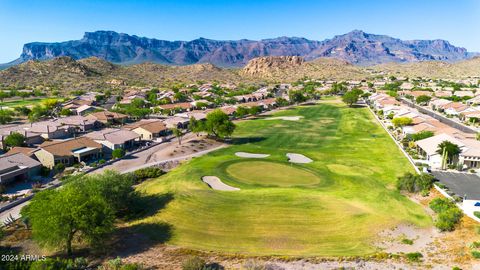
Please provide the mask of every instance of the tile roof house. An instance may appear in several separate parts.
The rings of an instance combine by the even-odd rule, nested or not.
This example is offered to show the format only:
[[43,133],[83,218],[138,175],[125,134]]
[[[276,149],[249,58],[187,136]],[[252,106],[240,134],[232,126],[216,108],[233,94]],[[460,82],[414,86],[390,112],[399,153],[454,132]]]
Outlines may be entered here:
[[4,125],[0,126],[0,148],[4,148],[4,141],[7,136],[13,133],[19,133],[25,136],[26,140],[25,144],[28,145],[41,144],[44,140],[44,139],[40,134],[31,132],[24,128],[31,126],[29,125],[20,125],[14,124],[12,125]]
[[0,157],[0,184],[7,184],[19,180],[26,180],[38,175],[40,172],[41,167],[41,163],[21,153],[17,153],[10,155],[5,155]]
[[84,136],[92,139],[96,142],[101,144],[110,150],[114,150],[119,148],[124,149],[128,149],[134,146],[137,139],[140,138],[140,135],[134,132],[127,129],[118,129],[109,128],[89,133]]
[[123,127],[124,128],[132,131],[140,135],[140,139],[145,140],[153,140],[163,136],[167,135],[168,131],[167,125],[163,121],[156,119],[145,119],[137,122],[132,123]]
[[442,166],[442,158],[441,154],[437,153],[438,147],[443,141],[448,141],[459,146],[462,151],[464,147],[465,149],[465,144],[461,141],[447,134],[442,133],[416,142],[417,147],[422,154],[424,154],[431,168],[436,169],[440,169]]
[[30,125],[31,126],[25,128],[28,132],[35,133],[41,135],[45,139],[57,139],[68,138],[73,132],[71,128],[67,125],[65,125],[59,122],[51,121],[40,121],[42,122],[37,122]]
[[82,116],[77,115],[79,116],[71,116],[58,118],[52,121],[58,123],[59,123],[65,126],[67,126],[75,130],[78,130],[84,132],[98,128],[101,126],[101,123],[97,121],[97,120],[93,118],[89,118]]
[[19,153],[21,153],[29,157],[35,157],[34,152],[38,150],[38,148],[24,147],[13,147],[4,155],[11,155]]
[[72,165],[77,162],[96,160],[102,156],[102,145],[87,137],[79,137],[79,138],[63,141],[47,141],[40,145],[40,150],[36,151],[35,155],[42,164],[44,166],[51,169],[58,163],[62,163],[68,166]]
[[123,124],[127,121],[128,117],[127,115],[115,112],[103,111],[99,112],[95,112],[90,114],[86,116],[88,119],[92,119],[100,122],[106,125],[113,124]]

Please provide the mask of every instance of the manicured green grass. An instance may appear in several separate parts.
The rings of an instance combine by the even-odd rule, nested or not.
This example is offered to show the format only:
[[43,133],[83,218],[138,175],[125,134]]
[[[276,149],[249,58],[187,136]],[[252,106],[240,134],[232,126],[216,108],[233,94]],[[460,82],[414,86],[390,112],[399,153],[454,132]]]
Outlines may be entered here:
[[2,102],[0,102],[0,106],[10,107],[29,106],[33,106],[41,103],[44,99],[45,98],[31,98],[33,99],[29,99],[21,100],[22,99],[17,100],[13,100]]
[[[366,108],[348,108],[333,99],[320,105],[300,107],[279,112],[273,116],[304,116],[300,121],[271,120],[257,119],[238,123],[238,128],[234,135],[234,145],[194,159],[159,178],[146,182],[139,186],[139,190],[152,194],[173,193],[174,199],[157,214],[132,223],[168,224],[172,226],[172,234],[167,243],[188,248],[254,255],[341,256],[366,255],[377,251],[373,244],[381,230],[403,223],[411,223],[422,227],[431,226],[432,221],[421,207],[400,194],[395,188],[396,177],[414,170],[385,132],[376,122]],[[227,184],[240,188],[240,191],[226,192],[212,190],[199,179],[206,175],[215,175]],[[285,153],[300,153],[315,161],[307,164],[290,164]],[[239,151],[271,154],[263,160],[241,158],[234,155]]]
[[226,169],[226,173],[230,175],[234,179],[246,184],[265,186],[277,186],[281,187],[306,186],[316,184],[320,182],[320,178],[313,173],[307,170],[295,167],[293,164],[287,165],[275,162],[250,160],[246,161],[236,162],[230,165]]

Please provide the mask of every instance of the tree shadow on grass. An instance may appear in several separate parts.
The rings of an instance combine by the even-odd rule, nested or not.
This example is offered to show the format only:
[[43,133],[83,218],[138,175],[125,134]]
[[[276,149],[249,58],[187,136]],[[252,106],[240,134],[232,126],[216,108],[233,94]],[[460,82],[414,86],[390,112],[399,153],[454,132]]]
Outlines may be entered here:
[[[117,256],[124,257],[141,253],[146,251],[156,245],[165,243],[171,238],[173,227],[167,223],[159,221],[150,221],[146,222],[141,222],[131,225],[121,226],[116,229],[112,236],[111,253],[106,256],[116,257]],[[175,197],[170,193],[159,195],[153,195],[137,194],[138,197],[133,200],[130,214],[125,217],[126,221],[140,220],[154,215],[166,207],[168,203],[172,201]]]
[[227,141],[226,142],[226,143],[234,145],[240,145],[250,143],[257,143],[265,140],[267,138],[263,137],[234,137],[236,138],[232,138]]
[[117,229],[112,238],[111,253],[106,256],[114,258],[118,256],[125,257],[142,253],[157,245],[166,243],[171,238],[173,229],[171,225],[163,222],[159,222],[155,223],[141,223],[130,226]]
[[125,216],[125,220],[130,221],[132,220],[145,218],[151,216],[155,214],[162,209],[166,207],[168,203],[172,201],[174,197],[172,193],[167,193],[159,195],[158,194],[148,195],[138,193],[132,201],[129,213]]

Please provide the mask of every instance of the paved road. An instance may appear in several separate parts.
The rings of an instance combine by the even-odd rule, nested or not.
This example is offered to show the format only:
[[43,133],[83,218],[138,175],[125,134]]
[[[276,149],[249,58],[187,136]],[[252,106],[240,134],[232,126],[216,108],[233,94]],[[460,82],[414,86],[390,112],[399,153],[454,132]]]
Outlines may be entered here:
[[449,190],[456,194],[457,196],[462,197],[466,196],[466,199],[471,200],[480,200],[480,177],[475,174],[461,173],[453,172],[437,171],[433,171],[432,173],[436,179],[437,179],[446,186],[447,186]]
[[401,99],[402,102],[406,104],[410,107],[412,107],[416,109],[420,112],[424,114],[428,115],[440,121],[441,122],[446,124],[463,132],[467,133],[471,133],[475,134],[479,131],[475,128],[471,127],[465,125],[457,120],[456,122],[455,118],[448,118],[438,113],[424,107],[419,106],[410,101],[405,99]]

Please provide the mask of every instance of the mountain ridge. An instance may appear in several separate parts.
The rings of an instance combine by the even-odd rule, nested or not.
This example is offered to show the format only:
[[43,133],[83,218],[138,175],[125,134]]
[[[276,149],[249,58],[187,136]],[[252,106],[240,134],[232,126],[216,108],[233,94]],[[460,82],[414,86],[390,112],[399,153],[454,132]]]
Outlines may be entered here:
[[148,62],[171,65],[187,65],[199,63],[209,63],[221,67],[241,67],[247,64],[249,60],[259,57],[268,56],[302,56],[307,61],[323,57],[329,57],[341,59],[356,65],[364,66],[396,62],[441,61],[453,62],[470,58],[476,54],[469,52],[464,48],[454,46],[447,41],[439,39],[431,40],[402,40],[385,35],[379,35],[366,33],[360,30],[353,31],[321,41],[311,40],[300,37],[281,37],[257,40],[242,39],[238,40],[217,40],[200,38],[189,41],[172,41],[148,38],[111,31],[104,31],[86,32],[82,39],[51,43],[41,42],[32,42],[24,45],[22,53],[18,59],[6,64],[0,64],[0,67],[6,67],[32,60],[46,60],[62,56],[68,56],[77,60],[90,57],[98,57],[113,63],[127,65]]

